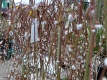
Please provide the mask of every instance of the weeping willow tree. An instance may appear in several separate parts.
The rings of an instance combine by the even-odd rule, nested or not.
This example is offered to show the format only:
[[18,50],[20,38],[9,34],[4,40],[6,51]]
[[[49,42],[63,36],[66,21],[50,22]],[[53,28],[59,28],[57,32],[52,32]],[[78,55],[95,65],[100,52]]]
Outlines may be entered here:
[[[105,18],[104,19],[102,18],[100,23],[100,16],[104,14],[103,13],[101,6],[100,0],[92,0],[90,1],[88,6],[84,5],[85,3],[81,0],[65,0],[63,1],[59,0],[55,0],[51,1],[48,5],[45,1],[49,0],[45,0],[37,5],[31,5],[34,4],[33,0],[29,0],[30,4],[28,6],[23,4],[20,4],[16,9],[15,5],[16,4],[12,5],[10,20],[10,24],[6,25],[8,26],[5,34],[5,39],[11,38],[14,43],[12,48],[13,48],[12,65],[8,74],[9,74],[8,80],[9,79],[15,80],[13,78],[13,77],[17,80],[19,79],[24,80],[34,80],[32,79],[37,80],[39,79],[44,80],[50,79],[48,80],[64,80],[68,79],[73,80],[79,79],[77,80],[83,80],[81,79],[87,80],[96,79],[97,73],[96,68],[99,66],[93,61],[99,60],[100,62],[100,54],[103,54],[103,52],[105,48],[105,37],[106,37],[105,33],[106,27],[103,27],[104,25],[106,26],[106,12],[104,12],[105,14],[104,13]],[[106,11],[106,7],[104,7],[104,11]],[[8,46],[8,43],[5,44]],[[92,76],[95,74],[96,76]],[[3,20],[2,23],[3,25]],[[8,49],[7,47],[6,50]]]

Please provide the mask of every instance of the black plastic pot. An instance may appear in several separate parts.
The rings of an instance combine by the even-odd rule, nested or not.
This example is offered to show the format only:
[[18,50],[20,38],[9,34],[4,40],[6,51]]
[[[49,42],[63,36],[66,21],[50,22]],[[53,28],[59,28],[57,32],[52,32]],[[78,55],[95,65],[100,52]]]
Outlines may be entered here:
[[[101,75],[104,68],[104,66],[100,66],[99,65],[98,70],[97,80],[100,80]],[[104,75],[104,77],[106,77],[107,79],[107,70],[106,68]]]

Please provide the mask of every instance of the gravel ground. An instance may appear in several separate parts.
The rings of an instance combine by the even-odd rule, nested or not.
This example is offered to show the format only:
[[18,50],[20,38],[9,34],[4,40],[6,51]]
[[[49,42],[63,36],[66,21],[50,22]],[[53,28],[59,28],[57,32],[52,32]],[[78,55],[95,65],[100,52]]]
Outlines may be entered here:
[[[1,64],[0,62],[0,80],[6,80],[6,78],[8,73],[7,69],[8,70],[10,65],[10,61],[4,61],[6,62]],[[61,74],[61,78],[65,78],[63,77],[67,76],[66,73],[67,75],[66,70],[63,70]],[[69,73],[68,72],[68,74],[69,74]],[[48,79],[47,78],[47,80],[48,80]]]
[[9,67],[9,63],[11,62],[7,61],[6,62],[1,64],[0,62],[0,80],[6,80],[7,74],[6,69],[7,71]]

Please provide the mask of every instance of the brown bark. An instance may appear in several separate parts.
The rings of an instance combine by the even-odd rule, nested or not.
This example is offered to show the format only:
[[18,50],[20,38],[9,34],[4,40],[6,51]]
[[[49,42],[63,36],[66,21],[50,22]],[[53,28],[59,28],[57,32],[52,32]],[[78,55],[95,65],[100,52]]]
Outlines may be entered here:
[[0,14],[1,12],[2,4],[2,0],[0,0]]

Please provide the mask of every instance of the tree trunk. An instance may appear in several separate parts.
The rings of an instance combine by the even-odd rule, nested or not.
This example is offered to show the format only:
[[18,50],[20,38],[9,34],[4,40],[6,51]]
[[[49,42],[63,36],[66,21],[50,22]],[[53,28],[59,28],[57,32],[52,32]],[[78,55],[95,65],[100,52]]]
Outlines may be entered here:
[[0,0],[0,14],[1,12],[2,4],[2,0]]

